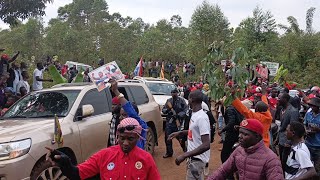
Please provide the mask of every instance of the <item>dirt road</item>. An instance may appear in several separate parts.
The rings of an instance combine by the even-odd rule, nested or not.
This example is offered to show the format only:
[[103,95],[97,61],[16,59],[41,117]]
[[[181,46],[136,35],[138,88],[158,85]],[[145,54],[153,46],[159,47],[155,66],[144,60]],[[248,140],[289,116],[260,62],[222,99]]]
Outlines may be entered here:
[[[159,146],[156,147],[154,155],[155,160],[160,173],[163,180],[183,180],[185,179],[186,169],[186,162],[184,162],[179,166],[178,167],[175,163],[175,158],[179,155],[183,153],[183,152],[177,140],[173,140],[174,153],[173,157],[165,159],[162,158],[165,152],[166,147],[165,145],[164,138],[164,134],[162,134],[159,138]],[[220,151],[217,149],[223,146],[217,142],[221,139],[216,135],[215,140],[211,145],[211,155],[209,164],[210,174],[215,170],[221,165],[220,155]]]

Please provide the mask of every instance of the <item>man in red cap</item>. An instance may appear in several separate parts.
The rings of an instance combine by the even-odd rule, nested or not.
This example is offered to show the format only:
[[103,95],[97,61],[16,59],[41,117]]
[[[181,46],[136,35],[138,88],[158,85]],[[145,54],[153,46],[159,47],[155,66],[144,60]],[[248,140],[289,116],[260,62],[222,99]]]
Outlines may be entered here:
[[263,126],[258,120],[254,119],[246,119],[241,122],[239,130],[239,139],[240,147],[237,147],[225,163],[207,179],[212,180],[225,180],[229,175],[235,173],[237,170],[239,174],[239,179],[246,179],[250,176],[250,179],[279,180],[284,179],[283,173],[280,161],[276,154],[273,153],[273,151],[265,146],[262,139],[263,133]]
[[87,179],[100,174],[100,179],[104,180],[111,179],[133,179],[160,180],[161,178],[156,165],[151,154],[143,150],[136,146],[137,142],[141,137],[142,128],[137,120],[133,118],[124,118],[118,126],[117,131],[119,145],[109,147],[101,150],[82,163],[76,166],[72,164],[71,159],[66,155],[60,151],[47,148],[50,152],[48,153],[46,158],[54,165],[57,165],[61,170],[63,175],[70,179],[74,180]]
[[10,57],[6,54],[1,55],[0,66],[0,75],[6,75],[4,74],[8,73],[9,69],[9,64],[14,61],[15,61],[18,56],[20,53],[20,51],[18,51],[12,58],[8,58]]

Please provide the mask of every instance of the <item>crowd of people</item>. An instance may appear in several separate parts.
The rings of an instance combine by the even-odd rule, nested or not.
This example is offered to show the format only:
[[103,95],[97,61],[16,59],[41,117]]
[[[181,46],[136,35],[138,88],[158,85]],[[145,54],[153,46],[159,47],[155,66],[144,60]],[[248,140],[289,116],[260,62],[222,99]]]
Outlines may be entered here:
[[[181,72],[182,72],[184,77],[189,77],[190,75],[194,75],[196,71],[196,65],[192,62],[188,62],[184,61],[183,63],[179,62],[178,63],[174,63],[168,60],[165,61],[161,60],[155,60],[149,59],[148,61],[144,59],[142,61],[143,72],[143,76],[156,77],[154,78],[160,77],[161,70],[162,66],[165,74],[166,72],[169,76],[169,77],[173,78]],[[137,65],[140,61],[140,60],[139,58],[136,63]],[[130,75],[133,76],[133,74]]]
[[42,63],[37,63],[33,73],[32,82],[31,86],[29,83],[30,76],[28,72],[28,66],[26,62],[17,63],[16,60],[20,53],[21,52],[17,52],[11,59],[7,54],[1,54],[0,67],[0,103],[1,115],[13,104],[22,97],[32,91],[37,91],[43,89],[42,82],[49,81],[47,82],[52,82],[52,79],[43,79],[43,73],[45,69]]
[[[210,157],[210,144],[213,140],[216,122],[223,147],[221,151],[221,158],[222,166],[211,174],[207,179],[233,179],[237,178],[244,179],[250,177],[250,179],[305,179],[318,178],[319,170],[319,132],[320,120],[319,116],[320,100],[320,88],[315,86],[306,93],[300,90],[295,90],[295,85],[286,84],[282,86],[276,84],[268,84],[267,79],[257,78],[257,82],[249,82],[244,97],[236,97],[234,93],[230,94],[234,100],[230,106],[224,107],[224,97],[214,105],[215,117],[210,110],[212,104],[208,94],[210,92],[209,85],[201,81],[197,82],[191,82],[183,84],[177,81],[177,89],[171,90],[172,98],[168,99],[166,104],[162,110],[167,115],[165,133],[166,151],[163,158],[169,158],[173,156],[172,140],[177,139],[184,153],[178,156],[175,161],[178,166],[186,159],[187,163],[186,179],[202,179],[209,174],[208,169]],[[110,87],[115,95],[113,101],[113,119],[110,126],[109,146],[113,147],[101,151],[112,151],[112,153],[127,152],[126,156],[135,156],[134,150],[131,154],[127,151],[128,147],[120,143],[135,146],[127,139],[119,140],[119,137],[125,136],[119,129],[126,117],[134,117],[136,126],[126,125],[126,133],[138,134],[137,147],[144,148],[139,141],[145,140],[143,122],[138,115],[139,110],[134,104],[130,104],[131,110],[126,108],[128,102],[114,88]],[[72,168],[80,178],[87,177],[103,172],[98,171],[99,166],[88,175],[86,167],[91,167],[90,163],[96,163],[98,155],[94,155],[90,161]],[[153,171],[141,173],[145,177],[152,175],[156,179],[160,178],[159,174],[153,160],[149,159]],[[56,152],[58,158],[52,157],[55,163],[61,163],[59,157],[67,158],[62,152]],[[108,161],[103,163],[111,168],[117,165],[110,165],[112,158],[102,158]],[[276,135],[271,132],[272,123],[277,124]],[[305,116],[301,119],[302,109],[306,109]],[[188,106],[182,97],[188,98],[189,104]],[[141,167],[148,163],[141,159]],[[292,96],[291,90],[297,93]],[[61,164],[61,168],[70,169],[65,167]],[[136,130],[137,125],[141,131]],[[97,152],[101,158],[101,152]],[[137,176],[133,172],[132,177]],[[117,144],[121,145],[116,149]],[[122,173],[127,174],[127,170]]]
[[[231,105],[224,107],[224,98],[217,102],[215,110],[218,122],[218,133],[221,137],[220,142],[224,144],[221,153],[222,167],[212,175],[209,179],[232,179],[236,176],[242,179],[252,177],[249,179],[281,179],[280,177],[287,179],[318,179],[320,170],[320,161],[319,157],[320,147],[320,118],[319,114],[320,102],[320,88],[316,86],[312,87],[305,92],[296,88],[296,84],[285,83],[284,85],[275,84],[269,84],[268,70],[265,69],[264,77],[260,76],[260,73],[253,73],[251,81],[248,81],[246,90],[243,97],[236,97],[235,92],[239,90],[234,86],[236,82],[229,82],[225,85],[233,89],[231,94],[233,101]],[[252,137],[251,145],[244,145],[244,141],[247,137],[252,136],[253,131],[255,138]],[[245,125],[251,132],[249,133],[240,129]],[[226,67],[226,77],[228,80],[232,79]],[[259,72],[258,68],[264,68],[263,66],[257,65],[253,71]],[[254,127],[249,124],[255,120]],[[241,127],[239,129],[233,127]],[[240,143],[240,147],[236,148],[237,147]]]
[[[172,139],[178,139],[184,153],[176,157],[175,163],[179,165],[186,160],[187,166],[186,179],[204,179],[208,174],[207,169],[210,158],[210,143],[213,139],[212,124],[222,122],[218,135],[226,134],[222,140],[221,160],[223,164],[208,177],[208,179],[305,179],[318,178],[319,170],[319,127],[320,89],[316,87],[310,88],[314,90],[308,95],[300,91],[301,103],[305,103],[310,107],[303,120],[299,118],[299,111],[289,102],[294,102],[294,97],[290,96],[286,87],[280,90],[276,87],[263,83],[258,87],[252,84],[248,87],[244,97],[236,97],[234,92],[229,95],[234,99],[231,105],[227,107],[223,107],[223,99],[215,105],[216,116],[212,121],[209,108],[205,101],[208,90],[204,89],[209,85],[198,83],[194,84],[190,83],[183,93],[189,93],[188,98],[189,106],[178,94],[178,89],[172,90],[172,97],[168,100],[162,112],[168,114],[165,133],[166,151],[163,158],[169,158],[173,156]],[[112,101],[113,107],[114,121],[111,121],[111,128],[109,138],[109,147],[94,155],[85,162],[76,166],[72,165],[68,157],[64,154],[56,150],[51,150],[48,154],[49,160],[60,166],[67,177],[74,179],[81,179],[100,174],[100,176],[113,178],[124,176],[152,179],[161,179],[153,159],[144,151],[138,150],[137,148],[144,149],[145,134],[142,133],[146,128],[138,114],[138,108],[126,100],[117,90],[116,82],[112,82],[111,90],[114,96]],[[271,124],[280,121],[278,135],[275,140],[270,132]],[[129,174],[130,164],[138,170]],[[114,167],[122,167],[128,162],[128,169],[117,169]],[[100,169],[104,166],[109,167],[108,172]],[[137,162],[131,162],[130,158],[134,158]],[[275,144],[279,148],[272,149]],[[118,171],[110,171],[114,169]]]
[[[243,97],[237,97],[233,94],[231,94],[234,100],[230,106],[224,107],[224,98],[215,103],[215,119],[209,121],[209,127],[214,129],[213,123],[217,122],[218,133],[221,137],[220,141],[223,145],[221,152],[221,162],[225,164],[211,176],[211,179],[234,179],[236,175],[242,179],[252,173],[252,179],[304,179],[319,178],[320,164],[319,156],[320,148],[320,118],[319,114],[320,102],[320,88],[316,86],[311,87],[305,92],[299,89],[296,89],[296,85],[287,83],[280,85],[276,83],[269,84],[267,77],[256,76],[254,81],[248,82],[246,90]],[[187,117],[183,123],[181,120],[187,111],[184,102],[180,100],[176,97],[176,92],[172,92],[173,97],[167,101],[163,111],[169,111],[173,116],[167,116],[167,123],[165,134],[167,138],[171,133],[175,133],[187,128],[188,126],[180,127],[182,123],[190,124]],[[202,92],[202,103],[211,105],[208,95],[210,85],[203,83],[201,79],[199,82],[191,82],[183,84],[176,82],[177,86],[184,98],[188,99],[191,92],[199,90]],[[259,141],[247,146],[243,146],[242,136],[247,136],[248,132],[242,133],[241,126],[249,126],[250,122],[254,122],[255,126],[249,129]],[[172,143],[166,140],[167,150],[163,158],[171,157],[173,153],[171,145]],[[243,160],[248,156],[240,158],[239,156],[250,152],[252,155],[249,165]],[[184,147],[182,133],[179,133],[178,139],[183,149]],[[256,126],[260,128],[258,132],[260,136],[257,138]],[[206,165],[201,173],[207,174]],[[226,85],[232,88],[233,84],[228,82]],[[228,77],[228,73],[226,72],[226,79],[233,79]],[[251,165],[257,165],[253,168],[247,167]],[[246,164],[237,164],[238,161]],[[263,157],[261,160],[256,157]],[[244,173],[245,168],[248,174]],[[174,122],[178,119],[180,122]],[[202,162],[207,163],[204,159]],[[236,87],[233,91],[237,91]],[[248,148],[253,150],[248,151]],[[263,169],[269,167],[270,169]]]
[[[150,60],[144,64],[149,76],[159,77],[159,72],[154,71],[165,63],[168,71],[177,87],[171,91],[172,98],[168,99],[162,111],[166,116],[165,138],[166,150],[162,158],[169,158],[173,156],[172,140],[177,139],[184,153],[176,157],[175,164],[180,165],[183,161],[187,161],[186,179],[204,179],[206,175],[210,179],[292,179],[320,179],[320,87],[314,86],[307,91],[296,89],[296,85],[287,83],[283,85],[270,83],[268,69],[263,65],[258,65],[252,69],[252,76],[248,81],[244,95],[240,97],[236,96],[237,89],[236,82],[232,82],[230,71],[232,65],[227,61],[224,70],[228,81],[227,85],[232,89],[231,94],[225,94],[225,97],[216,102],[209,98],[209,85],[202,78],[197,82],[182,83],[177,75],[178,68],[182,67],[186,77],[195,73],[195,66],[191,63],[184,62],[182,65]],[[61,168],[63,174],[70,179],[84,179],[95,176],[114,179],[130,178],[145,179],[161,179],[156,165],[151,155],[145,151],[146,140],[148,126],[140,116],[138,107],[125,99],[124,95],[119,92],[116,80],[110,80],[111,85],[110,89],[113,95],[112,104],[112,111],[113,117],[110,124],[108,147],[96,153],[86,161],[76,166],[72,164],[70,158],[58,150],[49,149],[47,159]],[[37,91],[43,89],[42,83],[53,80],[43,78],[44,67],[42,63],[37,63],[33,75],[33,82],[31,87],[28,82],[29,77],[26,65],[23,61],[19,64],[14,61],[19,56],[19,52],[11,58],[5,54],[1,55],[0,68],[0,105],[2,114],[17,100],[31,91]],[[222,144],[221,155],[222,166],[209,175],[210,145],[213,141],[216,127]],[[70,83],[75,77],[78,72],[74,67],[68,68],[54,63],[62,75],[67,75]],[[225,108],[224,103],[226,96],[231,96],[234,100]],[[84,71],[84,81],[89,82],[88,71]],[[100,61],[98,65],[103,66],[104,61]]]

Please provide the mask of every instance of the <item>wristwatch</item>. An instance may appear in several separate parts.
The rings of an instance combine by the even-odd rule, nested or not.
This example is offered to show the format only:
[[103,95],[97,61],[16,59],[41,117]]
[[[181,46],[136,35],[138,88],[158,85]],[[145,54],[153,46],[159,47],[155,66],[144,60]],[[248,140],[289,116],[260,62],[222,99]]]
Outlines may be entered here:
[[124,96],[121,92],[117,97],[117,99],[125,98],[124,97]]

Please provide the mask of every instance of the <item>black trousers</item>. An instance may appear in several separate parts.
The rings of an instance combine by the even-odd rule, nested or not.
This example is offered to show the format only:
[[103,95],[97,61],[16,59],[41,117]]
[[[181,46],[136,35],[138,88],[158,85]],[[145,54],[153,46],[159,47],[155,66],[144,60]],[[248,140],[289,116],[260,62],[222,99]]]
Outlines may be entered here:
[[282,166],[283,172],[285,172],[285,168],[288,157],[290,153],[291,148],[290,147],[286,147],[279,144],[279,153]]
[[234,139],[232,139],[226,136],[226,140],[223,143],[223,147],[221,153],[221,162],[223,163],[229,158],[233,151],[232,146],[233,148],[233,145],[238,141]]
[[[169,125],[167,123],[165,130],[165,138],[166,150],[166,154],[171,155],[173,154],[172,140],[168,140],[169,135],[174,132],[177,132],[178,130],[179,129],[175,126]],[[179,143],[184,151],[185,151],[185,143],[182,143],[182,139],[181,137],[177,137],[177,139],[179,142]]]
[[[221,160],[223,164],[228,158],[229,158],[233,151],[232,146],[233,148],[233,146],[238,140],[238,138],[227,136],[225,137],[225,141],[223,141],[223,147],[221,153]],[[233,174],[229,176],[226,178],[231,180],[234,179]]]

